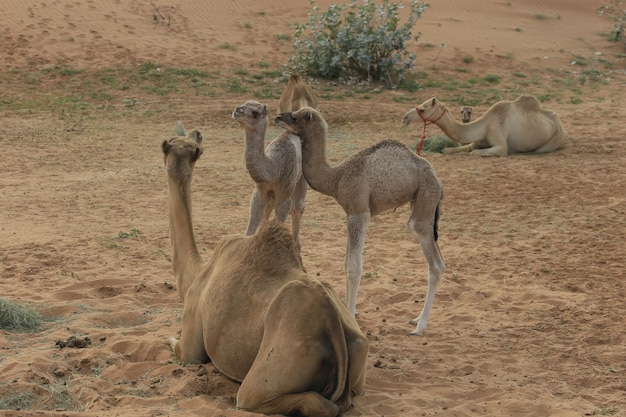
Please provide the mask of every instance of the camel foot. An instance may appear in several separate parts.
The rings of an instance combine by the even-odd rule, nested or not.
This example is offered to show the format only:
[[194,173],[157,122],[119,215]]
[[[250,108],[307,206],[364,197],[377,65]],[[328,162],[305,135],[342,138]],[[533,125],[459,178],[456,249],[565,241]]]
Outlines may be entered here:
[[175,352],[175,348],[178,343],[179,342],[177,338],[174,337],[170,337],[169,340],[170,347],[171,347],[174,352]]

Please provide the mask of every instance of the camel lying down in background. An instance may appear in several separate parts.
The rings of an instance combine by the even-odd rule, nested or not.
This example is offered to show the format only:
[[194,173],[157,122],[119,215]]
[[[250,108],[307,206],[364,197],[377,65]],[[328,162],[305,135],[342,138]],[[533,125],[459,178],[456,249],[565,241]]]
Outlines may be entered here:
[[440,127],[449,138],[467,146],[445,148],[443,152],[447,154],[467,152],[481,156],[504,156],[515,153],[528,152],[547,153],[562,147],[567,138],[567,134],[558,116],[552,111],[542,108],[535,97],[528,95],[523,95],[514,101],[501,101],[494,104],[480,117],[472,122],[464,123],[457,122],[447,109],[445,105],[434,97],[427,100],[416,108],[409,111],[403,116],[403,124],[406,126],[415,121],[421,121],[426,124],[433,123]]
[[268,221],[252,236],[237,235],[224,238],[218,243],[210,260],[204,264],[196,247],[191,216],[191,184],[194,165],[202,153],[202,135],[194,131],[187,136],[174,137],[162,143],[168,185],[170,230],[173,249],[172,260],[179,292],[184,304],[180,340],[171,337],[170,342],[177,358],[184,362],[203,363],[210,361],[225,375],[242,383],[237,395],[237,408],[259,413],[272,414],[334,417],[351,407],[353,396],[363,393],[368,343],[348,309],[329,286],[306,274],[294,239],[283,227]]

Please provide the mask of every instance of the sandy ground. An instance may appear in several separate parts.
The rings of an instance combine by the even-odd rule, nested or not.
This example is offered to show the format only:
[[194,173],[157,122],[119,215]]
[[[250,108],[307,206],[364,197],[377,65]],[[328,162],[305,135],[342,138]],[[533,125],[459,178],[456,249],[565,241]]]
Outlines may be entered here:
[[[233,407],[238,385],[219,374],[212,365],[187,365],[175,362],[166,340],[179,333],[181,308],[171,267],[165,177],[160,146],[178,120],[204,133],[205,151],[195,170],[193,202],[196,236],[205,259],[222,235],[244,232],[252,183],[244,166],[242,132],[229,113],[250,97],[236,94],[214,97],[162,98],[145,105],[151,112],[128,111],[120,99],[104,110],[63,117],[56,112],[15,110],[9,103],[21,91],[6,74],[58,65],[90,69],[106,66],[131,67],[146,61],[210,71],[252,67],[261,60],[277,66],[285,62],[291,47],[277,35],[293,33],[289,25],[306,19],[308,1],[218,1],[182,0],[175,4],[140,1],[3,0],[2,5],[0,137],[3,153],[0,182],[0,297],[35,306],[47,318],[44,331],[32,334],[0,331],[0,401],[31,392],[37,399],[28,410],[0,412],[8,416],[247,416]],[[439,240],[447,265],[424,337],[408,337],[408,320],[419,314],[426,290],[426,264],[420,249],[405,228],[408,206],[374,217],[369,228],[356,318],[370,341],[366,392],[345,416],[626,416],[626,348],[624,242],[626,236],[625,63],[623,46],[605,40],[617,2],[556,0],[492,1],[434,0],[419,23],[418,69],[443,80],[468,54],[475,58],[461,78],[525,72],[547,84],[581,70],[573,61],[584,59],[603,74],[603,82],[581,85],[584,99],[554,98],[545,104],[559,114],[571,137],[566,148],[547,155],[523,155],[487,159],[426,153],[446,188]],[[471,95],[468,90],[449,90],[435,86],[414,92],[384,91],[374,101],[363,99],[320,100],[330,125],[329,160],[333,163],[384,138],[393,137],[413,147],[422,127],[403,129],[399,122],[404,112],[434,94],[445,102]],[[343,266],[345,228],[343,211],[332,199],[309,190],[302,233],[304,262],[308,271],[332,283],[340,294],[346,293]],[[539,95],[542,87],[526,86],[501,85],[501,96],[475,107],[478,116],[498,99],[514,99],[521,91]],[[91,339],[87,348],[61,348],[54,343],[73,337]],[[59,85],[43,85],[38,94],[57,93]],[[319,92],[330,87],[322,82],[312,84]]]

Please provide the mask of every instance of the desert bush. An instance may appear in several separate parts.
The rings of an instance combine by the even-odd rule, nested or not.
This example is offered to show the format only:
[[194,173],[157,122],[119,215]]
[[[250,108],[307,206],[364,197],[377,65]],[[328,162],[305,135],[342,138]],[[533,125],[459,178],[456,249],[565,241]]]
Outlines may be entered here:
[[308,23],[295,24],[295,34],[293,40],[294,54],[289,59],[289,66],[296,72],[331,79],[354,77],[368,81],[383,81],[392,86],[401,81],[405,72],[412,69],[416,56],[407,49],[412,38],[416,41],[420,35],[412,36],[412,30],[415,23],[421,16],[427,6],[425,2],[411,1],[409,13],[406,23],[400,24],[399,12],[403,7],[402,3],[386,0],[382,0],[379,5],[373,0],[354,0],[344,5],[331,4],[326,12],[322,13],[314,0],[310,0],[311,6]]
[[41,326],[41,317],[38,312],[30,307],[21,305],[3,298],[0,298],[0,329],[12,331],[37,331]]
[[624,32],[626,29],[626,9],[621,16],[613,16],[611,17],[614,23],[613,28],[608,37],[609,40],[615,42],[622,41],[626,47],[626,35]]

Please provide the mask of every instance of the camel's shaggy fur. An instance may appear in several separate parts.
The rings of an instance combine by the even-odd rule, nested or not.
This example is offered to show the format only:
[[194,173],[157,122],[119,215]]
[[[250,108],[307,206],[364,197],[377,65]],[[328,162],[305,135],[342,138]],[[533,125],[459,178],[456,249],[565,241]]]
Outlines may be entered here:
[[440,202],[443,196],[442,185],[428,161],[417,156],[401,143],[389,140],[381,142],[347,159],[337,166],[331,168],[326,159],[326,146],[327,124],[319,111],[306,107],[295,112],[278,114],[275,123],[299,136],[302,142],[303,174],[313,189],[336,199],[347,214],[347,251],[345,261],[347,280],[346,300],[351,313],[355,315],[357,294],[362,272],[362,255],[367,227],[370,217],[389,209],[395,208],[409,202],[413,210],[406,225],[420,243],[429,265],[428,276],[428,290],[422,313],[410,322],[417,326],[410,334],[421,335],[426,328],[430,310],[440,278],[444,271],[445,264],[437,243],[437,224]]
[[282,226],[270,221],[265,223],[254,236],[237,235],[224,238],[218,243],[210,260],[204,264],[196,247],[191,216],[191,184],[194,165],[202,153],[200,134],[187,137],[175,137],[163,142],[162,147],[168,184],[170,230],[173,249],[172,261],[184,305],[180,340],[169,339],[176,357],[184,362],[199,363],[210,361],[225,375],[242,383],[237,395],[237,408],[259,413],[272,414],[334,417],[350,407],[353,396],[363,393],[368,344],[357,323],[334,291],[329,286],[306,274],[292,236]]
[[[244,128],[246,141],[244,154],[248,172],[256,185],[250,200],[249,220],[245,235],[253,235],[260,225],[268,220],[273,210],[278,221],[284,222],[290,212],[292,221],[292,232],[298,248],[301,248],[300,235],[300,226],[305,207],[305,199],[308,186],[302,174],[301,149],[300,138],[285,131],[264,149],[264,144],[267,125],[267,106],[255,101],[249,101],[243,105],[235,109],[232,116]],[[316,101],[310,87],[303,82],[299,75],[292,75],[280,99],[279,108],[297,109],[303,106],[316,106]]]
[[416,121],[431,122],[437,124],[449,138],[466,146],[444,149],[444,153],[453,153],[470,152],[474,155],[485,156],[504,156],[515,153],[526,152],[544,153],[553,151],[563,146],[567,136],[566,132],[558,116],[552,111],[542,108],[535,97],[528,95],[523,95],[513,101],[501,101],[493,105],[480,117],[472,122],[463,124],[456,121],[448,111],[445,105],[433,97],[405,114],[403,120],[404,126]]

